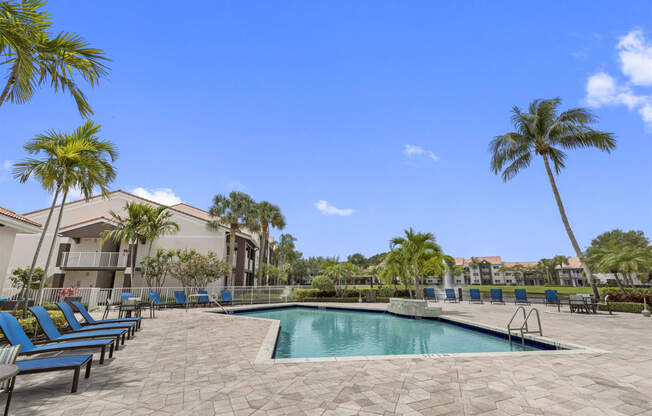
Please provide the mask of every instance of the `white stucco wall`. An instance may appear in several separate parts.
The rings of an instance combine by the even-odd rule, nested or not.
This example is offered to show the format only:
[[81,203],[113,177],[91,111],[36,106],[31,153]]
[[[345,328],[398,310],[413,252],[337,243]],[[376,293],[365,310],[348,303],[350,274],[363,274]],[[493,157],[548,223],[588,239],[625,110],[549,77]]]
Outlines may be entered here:
[[13,269],[9,267],[11,255],[14,245],[16,235],[16,231],[8,227],[4,226],[0,228],[0,293],[6,287],[10,287],[11,285],[8,279],[9,275]]

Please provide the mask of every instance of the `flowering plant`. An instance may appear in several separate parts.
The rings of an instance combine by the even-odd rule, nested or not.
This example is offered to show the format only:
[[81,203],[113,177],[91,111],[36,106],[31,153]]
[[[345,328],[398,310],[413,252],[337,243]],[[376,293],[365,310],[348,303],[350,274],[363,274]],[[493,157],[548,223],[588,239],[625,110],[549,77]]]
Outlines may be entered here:
[[63,297],[68,297],[76,295],[79,288],[79,286],[74,286],[67,288],[63,288],[60,290],[59,291],[59,295]]

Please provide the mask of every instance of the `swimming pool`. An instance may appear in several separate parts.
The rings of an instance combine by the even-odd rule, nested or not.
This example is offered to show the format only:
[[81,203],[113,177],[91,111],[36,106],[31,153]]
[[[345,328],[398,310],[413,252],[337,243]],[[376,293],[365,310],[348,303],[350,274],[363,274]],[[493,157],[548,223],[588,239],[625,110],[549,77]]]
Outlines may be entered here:
[[528,351],[550,348],[510,342],[502,337],[440,320],[426,319],[420,320],[401,317],[385,313],[303,307],[292,307],[279,308],[239,312],[235,314],[246,316],[279,320],[281,328],[277,340],[273,358],[297,358],[421,354]]

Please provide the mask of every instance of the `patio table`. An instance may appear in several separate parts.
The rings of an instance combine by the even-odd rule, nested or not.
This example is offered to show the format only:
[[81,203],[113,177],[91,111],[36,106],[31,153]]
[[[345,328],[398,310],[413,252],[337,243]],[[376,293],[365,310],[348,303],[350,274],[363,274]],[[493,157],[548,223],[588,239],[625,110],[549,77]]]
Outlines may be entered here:
[[9,387],[7,391],[8,394],[5,409],[4,415],[7,416],[8,414],[11,398],[13,392],[15,377],[18,373],[20,371],[19,367],[13,364],[0,364],[0,382],[4,381],[10,378],[12,379],[9,384]]

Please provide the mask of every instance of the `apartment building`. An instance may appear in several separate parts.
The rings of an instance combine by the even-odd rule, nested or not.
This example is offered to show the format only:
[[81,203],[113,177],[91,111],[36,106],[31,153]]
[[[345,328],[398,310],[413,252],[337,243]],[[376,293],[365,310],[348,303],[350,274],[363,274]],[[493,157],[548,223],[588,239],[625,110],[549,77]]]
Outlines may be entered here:
[[[532,269],[539,263],[535,261],[511,262],[503,261],[500,256],[490,256],[488,257],[473,257],[466,259],[461,257],[455,258],[455,264],[464,268],[464,274],[456,276],[452,276],[453,283],[457,285],[464,284],[474,284],[491,285],[495,284],[516,285],[543,285],[547,283],[546,278]],[[572,286],[584,286],[584,281],[581,271],[581,266],[577,271],[577,266],[580,261],[576,258],[570,258],[576,260],[562,267],[557,267],[557,274],[564,277],[561,284]]]
[[[15,242],[16,236],[26,234],[38,234],[41,230],[41,224],[26,217],[20,215],[4,207],[0,207],[0,293],[8,284],[5,275],[10,273],[9,266]],[[25,265],[29,267],[29,263]]]
[[[101,243],[101,232],[115,228],[109,211],[121,212],[127,202],[147,203],[156,206],[160,204],[117,189],[106,197],[96,196],[87,201],[81,200],[66,203],[59,232],[54,244],[55,255],[47,273],[49,287],[68,287],[73,286],[106,288],[146,286],[136,266],[136,274],[131,269],[131,256],[135,256],[137,265],[147,254],[149,242],[141,242],[130,244],[111,241]],[[217,230],[208,230],[207,223],[211,218],[207,211],[183,203],[169,207],[173,219],[179,226],[179,231],[175,234],[163,236],[153,242],[152,252],[158,248],[169,249],[194,249],[203,254],[211,251],[233,265],[234,281],[235,285],[256,285],[255,276],[259,254],[259,233],[243,230],[236,235],[235,259],[228,259],[229,228],[224,226]],[[0,271],[7,272],[16,267],[24,267],[30,264],[39,238],[39,233],[26,234],[16,234],[13,251],[7,266],[1,267]],[[47,230],[44,244],[37,265],[44,265],[54,231],[54,220]],[[27,213],[22,216],[33,225],[44,223],[48,212],[47,208]],[[169,287],[180,286],[179,282],[170,276],[164,285]],[[53,218],[57,217],[60,206],[56,206]]]

